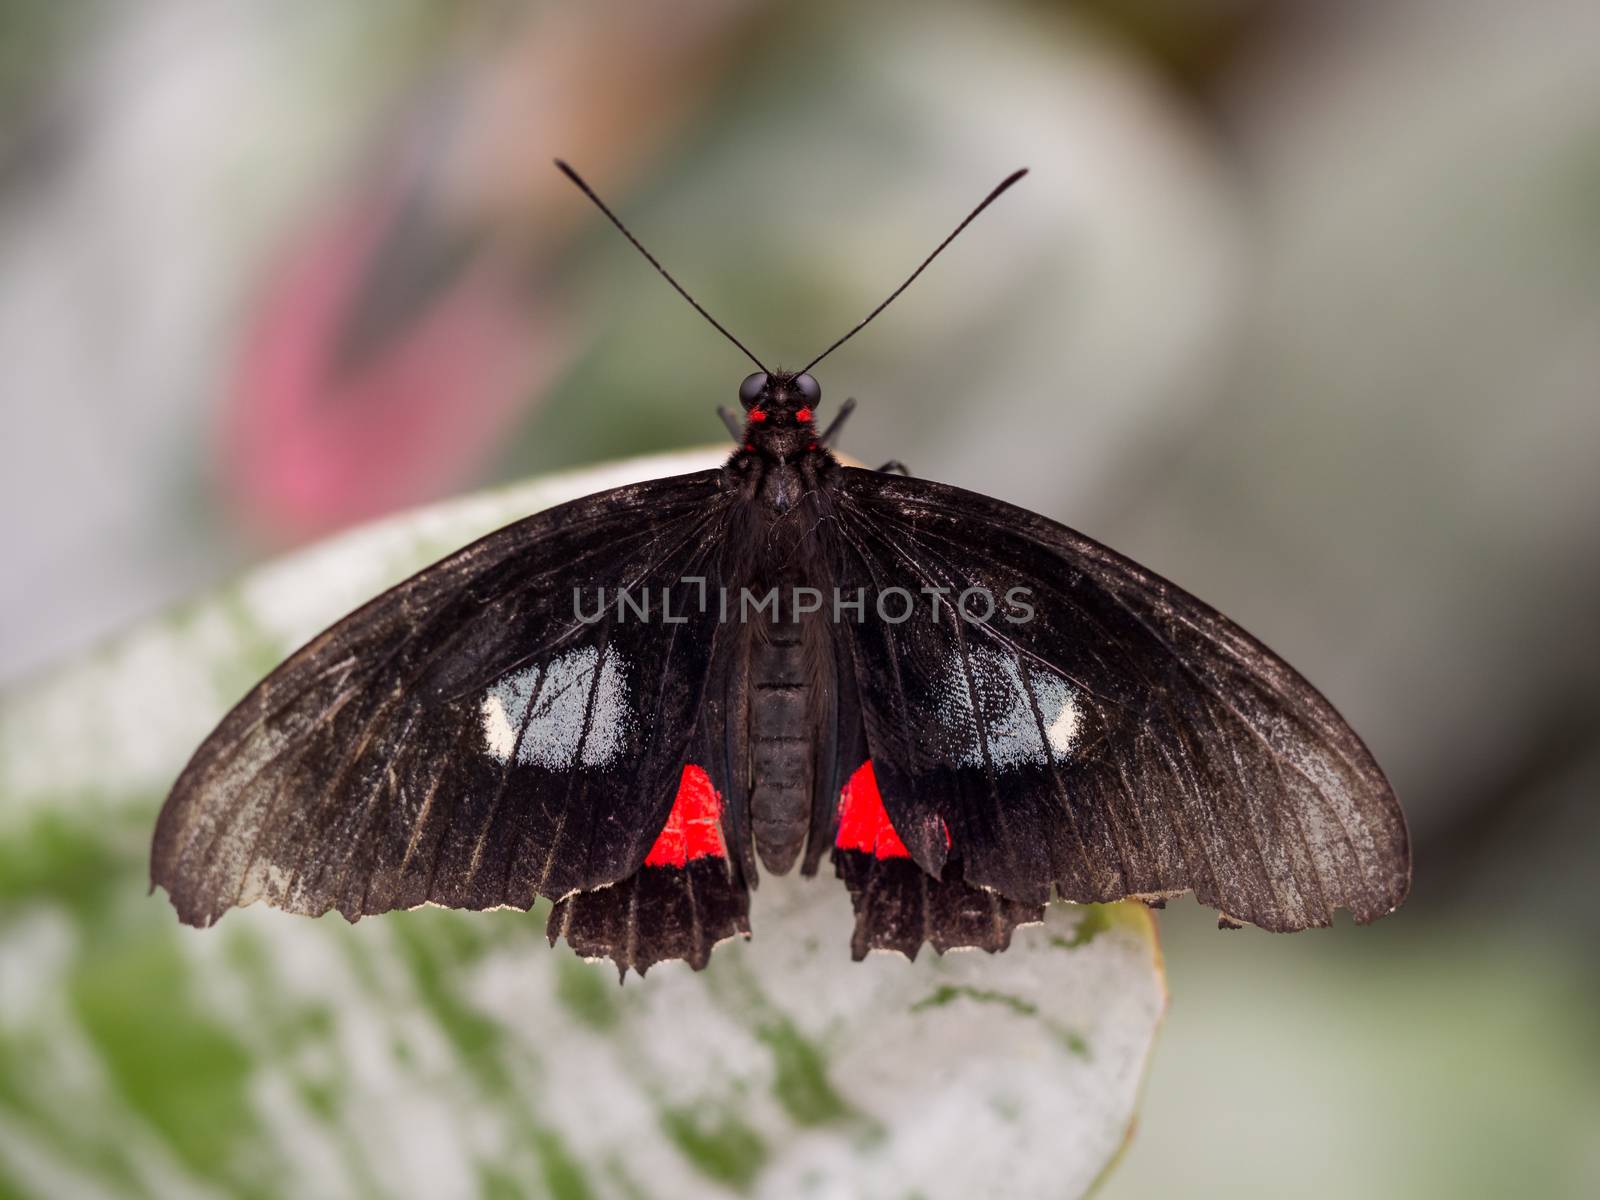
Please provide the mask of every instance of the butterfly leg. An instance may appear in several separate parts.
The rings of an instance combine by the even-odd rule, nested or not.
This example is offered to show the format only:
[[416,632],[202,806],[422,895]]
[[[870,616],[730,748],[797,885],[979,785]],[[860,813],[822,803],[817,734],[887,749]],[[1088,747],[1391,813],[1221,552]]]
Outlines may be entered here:
[[819,444],[825,446],[830,445],[846,420],[856,407],[856,400],[852,397],[845,400],[841,406],[838,413],[822,433],[818,439]]
[[910,477],[911,473],[907,467],[903,463],[898,460],[891,460],[876,469],[881,473],[886,472],[898,473],[905,476]]
[[719,405],[716,411],[735,442],[742,443],[744,439],[743,427],[736,416],[727,407]]

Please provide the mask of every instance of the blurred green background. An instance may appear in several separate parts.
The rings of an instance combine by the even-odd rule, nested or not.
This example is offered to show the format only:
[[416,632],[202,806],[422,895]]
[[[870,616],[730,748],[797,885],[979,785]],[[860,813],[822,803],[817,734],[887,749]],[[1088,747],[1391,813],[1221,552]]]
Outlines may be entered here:
[[748,367],[655,277],[548,164],[570,158],[700,300],[767,359],[796,366],[857,320],[1011,167],[1033,172],[867,333],[819,367],[825,407],[858,397],[845,450],[1028,505],[1108,542],[1219,606],[1299,666],[1351,718],[1389,772],[1412,821],[1418,874],[1411,902],[1379,926],[1302,935],[1223,934],[1185,901],[1162,919],[1173,999],[1134,1143],[1103,1196],[1589,1196],[1600,1194],[1600,919],[1591,894],[1600,837],[1600,7],[1587,0],[1100,0],[1077,4],[587,4],[149,0],[139,3],[0,3],[0,562],[0,684],[17,687],[118,629],[283,548],[381,513],[541,470],[720,440],[716,416]]

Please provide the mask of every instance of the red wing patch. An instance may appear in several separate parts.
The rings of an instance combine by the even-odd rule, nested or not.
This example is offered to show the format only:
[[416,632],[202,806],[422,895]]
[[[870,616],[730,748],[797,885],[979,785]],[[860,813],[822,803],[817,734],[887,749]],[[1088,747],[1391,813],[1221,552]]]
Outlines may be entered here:
[[715,790],[706,772],[695,764],[687,764],[684,768],[677,794],[667,821],[645,860],[645,866],[666,866],[683,868],[691,861],[707,857],[726,858],[726,852],[720,829],[722,798]]
[[840,849],[862,851],[880,859],[909,858],[909,852],[890,822],[877,785],[871,760],[861,765],[852,775],[841,792],[836,846]]

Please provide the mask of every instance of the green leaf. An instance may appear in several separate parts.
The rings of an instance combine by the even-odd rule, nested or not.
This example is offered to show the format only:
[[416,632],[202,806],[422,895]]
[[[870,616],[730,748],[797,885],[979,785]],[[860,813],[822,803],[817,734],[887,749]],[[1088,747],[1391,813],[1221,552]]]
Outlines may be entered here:
[[147,893],[148,836],[165,790],[192,750],[233,701],[296,645],[377,591],[462,543],[530,511],[627,481],[711,466],[719,455],[709,450],[620,463],[468,498],[377,523],[272,563],[0,699],[0,1195],[547,1196],[560,1199],[848,1194],[865,1197],[1082,1194],[1114,1160],[1128,1133],[1145,1064],[1166,1000],[1153,922],[1142,906],[1054,907],[1002,954],[849,957],[850,903],[834,879],[766,878],[753,901],[753,940],[722,945],[704,973],[670,962],[618,988],[614,969],[545,945],[542,911],[468,914],[425,909],[350,924],[251,908],[204,932],[180,927],[162,895]]

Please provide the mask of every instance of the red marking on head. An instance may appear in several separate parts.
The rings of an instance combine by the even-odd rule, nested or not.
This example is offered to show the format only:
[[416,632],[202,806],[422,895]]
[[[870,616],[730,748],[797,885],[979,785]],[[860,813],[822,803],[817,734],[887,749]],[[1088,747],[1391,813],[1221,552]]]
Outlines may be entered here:
[[818,443],[814,441],[809,443],[807,449],[815,451],[818,447]]
[[768,414],[764,410],[758,409],[752,409],[749,414],[750,420],[757,423],[765,422],[768,418]]
[[687,764],[683,770],[678,791],[667,820],[645,860],[645,866],[669,866],[683,868],[690,861],[706,857],[727,858],[720,830],[721,796],[714,789],[706,772],[695,764]]
[[747,442],[744,446],[744,450],[747,452],[755,452],[755,447],[753,443],[749,443]]
[[797,421],[803,424],[809,424],[813,419],[813,411],[808,407],[803,407],[795,413]]

